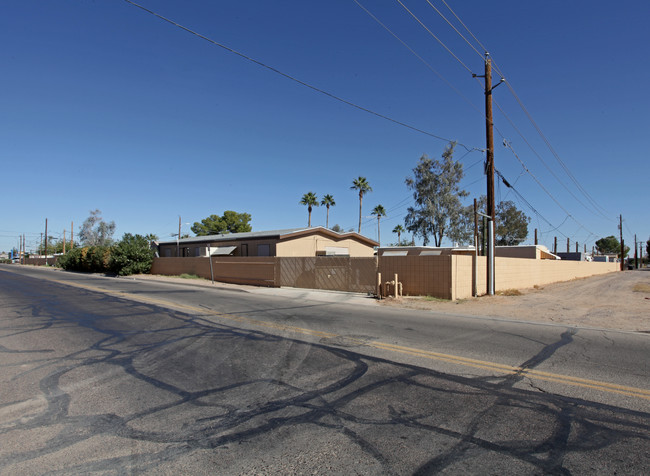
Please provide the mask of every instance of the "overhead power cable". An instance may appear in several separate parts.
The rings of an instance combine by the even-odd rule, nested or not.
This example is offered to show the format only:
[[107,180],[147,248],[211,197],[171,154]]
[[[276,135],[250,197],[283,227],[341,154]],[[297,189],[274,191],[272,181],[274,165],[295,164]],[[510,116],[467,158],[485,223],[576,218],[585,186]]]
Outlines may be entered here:
[[485,55],[478,51],[472,43],[440,12],[440,10],[433,5],[430,0],[425,0],[438,14],[467,44],[468,44],[482,59]]
[[[205,36],[190,29],[147,8],[130,0],[124,0],[125,2],[138,8],[195,36],[266,69],[286,78],[301,85],[335,100],[393,123],[428,136],[447,142],[454,142],[454,140],[443,137],[408,124],[354,103],[294,77],[247,55]],[[468,150],[482,150],[478,148],[471,147],[457,141],[455,141],[460,146]]]
[[[513,191],[513,193],[531,209],[537,216],[543,220],[552,227],[555,226],[547,219],[528,202],[518,190],[508,183],[504,177],[501,172],[496,169],[495,168],[495,172],[501,179],[506,186]],[[567,216],[563,222],[563,224],[570,215],[568,213]],[[560,231],[560,233],[566,237],[568,236]],[[560,229],[556,226],[553,231]]]
[[472,72],[470,68],[454,53],[451,50],[445,43],[441,40],[410,10],[404,5],[401,0],[396,1],[411,15],[413,19],[421,25],[441,46],[450,54],[471,74]]
[[506,81],[507,87],[531,123],[542,139],[565,172],[586,198],[597,208],[606,214],[606,210],[600,206],[582,186],[571,172],[566,164],[562,160],[551,144],[532,117],[532,116],[522,102],[508,81]]
[[469,29],[459,17],[451,8],[446,2],[445,0],[441,0],[442,2],[449,10],[465,29],[474,39],[479,45],[483,50],[484,54],[488,52],[488,50],[478,39]]
[[[579,182],[552,146],[550,142],[543,133],[538,125],[519,97],[510,83],[506,80],[506,84],[510,92],[533,126],[547,146],[567,175],[598,213],[606,219],[611,219],[606,210],[600,206]],[[458,21],[485,52],[489,51],[465,24],[447,3],[445,0],[441,0],[442,2]],[[465,36],[460,33],[446,18],[444,15],[427,0],[427,1],[440,15],[466,42],[472,46]],[[549,170],[550,169],[515,126],[518,133],[526,142],[536,155]],[[496,72],[503,78],[506,76],[493,59],[493,66]],[[500,106],[497,105],[508,121],[514,126],[512,122]],[[561,185],[566,188],[563,182],[553,173],[553,174]],[[579,202],[586,207],[572,192],[568,192]]]
[[382,22],[371,12],[357,0],[352,0],[377,23],[383,28],[405,47],[441,80],[474,109],[480,114],[482,114],[478,107],[465,95],[455,86],[450,82],[435,69],[429,63],[395,33]]

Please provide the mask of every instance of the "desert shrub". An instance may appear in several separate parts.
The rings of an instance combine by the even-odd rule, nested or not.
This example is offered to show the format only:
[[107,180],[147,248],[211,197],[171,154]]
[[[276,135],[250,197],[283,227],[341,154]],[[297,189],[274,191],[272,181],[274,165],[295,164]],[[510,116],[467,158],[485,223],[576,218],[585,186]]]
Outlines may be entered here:
[[122,276],[146,273],[150,273],[154,252],[150,247],[148,240],[144,237],[138,234],[134,235],[126,233],[121,240],[112,248],[109,265],[110,270]]
[[94,246],[90,247],[75,248],[58,258],[57,265],[66,270],[92,272],[106,272],[108,269],[108,265],[111,249],[104,246]]

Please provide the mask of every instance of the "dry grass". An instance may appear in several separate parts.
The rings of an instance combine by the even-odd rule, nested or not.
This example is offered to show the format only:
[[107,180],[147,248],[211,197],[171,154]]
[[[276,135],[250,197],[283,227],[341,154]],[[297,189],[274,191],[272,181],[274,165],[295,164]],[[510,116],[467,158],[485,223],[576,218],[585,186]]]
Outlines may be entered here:
[[650,284],[642,283],[638,283],[633,286],[633,291],[636,292],[646,293],[650,293]]
[[507,289],[496,293],[497,295],[506,296],[520,296],[523,294],[517,289]]

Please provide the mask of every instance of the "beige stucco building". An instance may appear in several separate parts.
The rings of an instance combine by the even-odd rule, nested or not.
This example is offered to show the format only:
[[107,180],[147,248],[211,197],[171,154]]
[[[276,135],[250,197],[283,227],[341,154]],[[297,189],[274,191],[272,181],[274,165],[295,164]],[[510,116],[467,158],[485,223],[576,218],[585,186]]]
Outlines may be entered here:
[[202,236],[158,243],[159,257],[188,257],[231,256],[243,257],[247,256],[294,257],[330,256],[372,257],[378,243],[357,233],[338,233],[326,228],[318,227],[215,235]]
[[[473,246],[459,247],[454,248],[450,247],[408,246],[403,246],[401,247],[393,247],[379,248],[378,252],[378,256],[438,256],[461,255],[474,256],[475,250]],[[495,257],[559,260],[561,258],[551,253],[544,245],[520,245],[516,246],[495,246]]]

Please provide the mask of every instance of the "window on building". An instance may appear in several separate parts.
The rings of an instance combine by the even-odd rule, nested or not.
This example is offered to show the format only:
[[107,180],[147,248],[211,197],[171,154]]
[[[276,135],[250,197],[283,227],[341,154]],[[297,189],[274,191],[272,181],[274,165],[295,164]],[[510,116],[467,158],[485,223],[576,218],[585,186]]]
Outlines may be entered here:
[[270,244],[259,244],[257,247],[257,255],[260,256],[270,256]]

